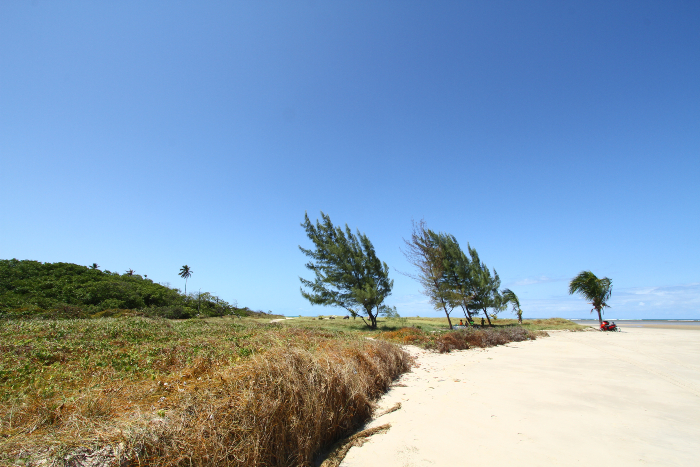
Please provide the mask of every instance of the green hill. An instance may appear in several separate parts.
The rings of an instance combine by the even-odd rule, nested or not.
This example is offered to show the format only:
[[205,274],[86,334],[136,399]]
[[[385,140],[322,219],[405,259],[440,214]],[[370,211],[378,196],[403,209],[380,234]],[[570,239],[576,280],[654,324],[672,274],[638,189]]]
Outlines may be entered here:
[[36,261],[11,259],[13,260],[0,260],[0,317],[56,317],[77,318],[134,314],[172,318],[187,318],[199,316],[219,316],[233,314],[247,314],[247,309],[239,309],[209,293],[197,293],[186,296],[176,289],[170,288],[136,274],[110,272],[69,263],[43,263]]

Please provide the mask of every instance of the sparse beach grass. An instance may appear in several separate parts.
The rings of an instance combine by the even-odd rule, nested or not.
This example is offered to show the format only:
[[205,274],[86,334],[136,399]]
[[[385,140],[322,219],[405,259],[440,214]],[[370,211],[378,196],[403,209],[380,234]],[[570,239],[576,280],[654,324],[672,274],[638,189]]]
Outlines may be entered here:
[[374,400],[385,391],[393,379],[410,367],[409,356],[398,347],[381,340],[367,340],[359,334],[322,329],[268,325],[230,319],[173,321],[138,318],[82,320],[5,320],[0,325],[0,464],[61,465],[87,459],[145,465],[303,465],[322,447],[336,440],[370,417]]
[[[443,332],[449,330],[447,318],[406,317],[396,318],[379,318],[376,332],[367,328],[360,318],[344,320],[341,316],[330,320],[328,315],[321,317],[299,317],[280,321],[279,324],[287,326],[358,332],[374,333],[388,331],[394,331],[407,327],[416,327],[426,332],[437,331]],[[533,331],[548,330],[559,330],[580,331],[585,330],[588,326],[583,326],[572,321],[561,318],[537,319],[524,319],[522,326],[514,319],[499,319],[492,321],[495,328],[520,326],[524,329]],[[250,318],[244,318],[243,322],[248,321],[262,323],[269,323],[270,319]],[[459,316],[451,321],[453,325],[458,324],[460,320]],[[475,322],[480,323],[479,318]]]

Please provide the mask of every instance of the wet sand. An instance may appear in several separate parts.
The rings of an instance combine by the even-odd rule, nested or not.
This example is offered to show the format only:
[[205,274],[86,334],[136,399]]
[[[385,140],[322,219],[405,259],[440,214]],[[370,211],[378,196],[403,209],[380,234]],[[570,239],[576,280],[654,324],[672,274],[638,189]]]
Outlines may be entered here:
[[700,464],[700,334],[681,330],[628,327],[619,333],[585,332],[552,332],[551,337],[484,350],[470,350],[441,355],[409,347],[420,365],[400,379],[381,401],[382,409],[401,401],[402,409],[375,419],[368,427],[391,423],[390,431],[372,437],[363,446],[352,448],[341,465],[345,467],[370,466],[418,466],[591,465],[614,466],[645,464],[695,466]]

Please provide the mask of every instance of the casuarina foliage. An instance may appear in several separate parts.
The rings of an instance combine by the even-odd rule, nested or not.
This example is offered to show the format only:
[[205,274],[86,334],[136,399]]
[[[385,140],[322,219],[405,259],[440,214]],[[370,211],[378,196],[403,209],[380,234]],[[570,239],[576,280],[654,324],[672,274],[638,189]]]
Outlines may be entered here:
[[311,259],[305,266],[315,274],[313,281],[299,277],[302,284],[301,293],[312,305],[337,306],[346,309],[352,316],[360,316],[370,328],[376,328],[378,314],[395,313],[393,308],[385,306],[383,302],[391,293],[393,286],[393,280],[389,279],[387,264],[378,259],[372,244],[366,235],[358,232],[356,236],[346,224],[345,230],[333,225],[329,216],[321,212],[322,222],[317,220],[315,226],[310,220],[307,213],[302,226],[313,243],[314,249],[298,248]]

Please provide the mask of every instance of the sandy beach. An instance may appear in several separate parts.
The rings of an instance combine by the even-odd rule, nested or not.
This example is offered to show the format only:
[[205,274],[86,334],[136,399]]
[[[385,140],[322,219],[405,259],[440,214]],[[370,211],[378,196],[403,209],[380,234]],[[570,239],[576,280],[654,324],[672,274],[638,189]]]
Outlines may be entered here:
[[417,358],[417,366],[399,380],[380,402],[382,409],[401,402],[403,408],[375,419],[368,427],[391,423],[390,431],[372,437],[362,446],[352,448],[341,465],[345,467],[372,466],[418,466],[595,465],[599,466],[650,465],[700,466],[700,333],[687,330],[648,328],[628,328],[619,333],[551,331],[551,337],[483,350],[466,350],[442,355],[407,347]]

